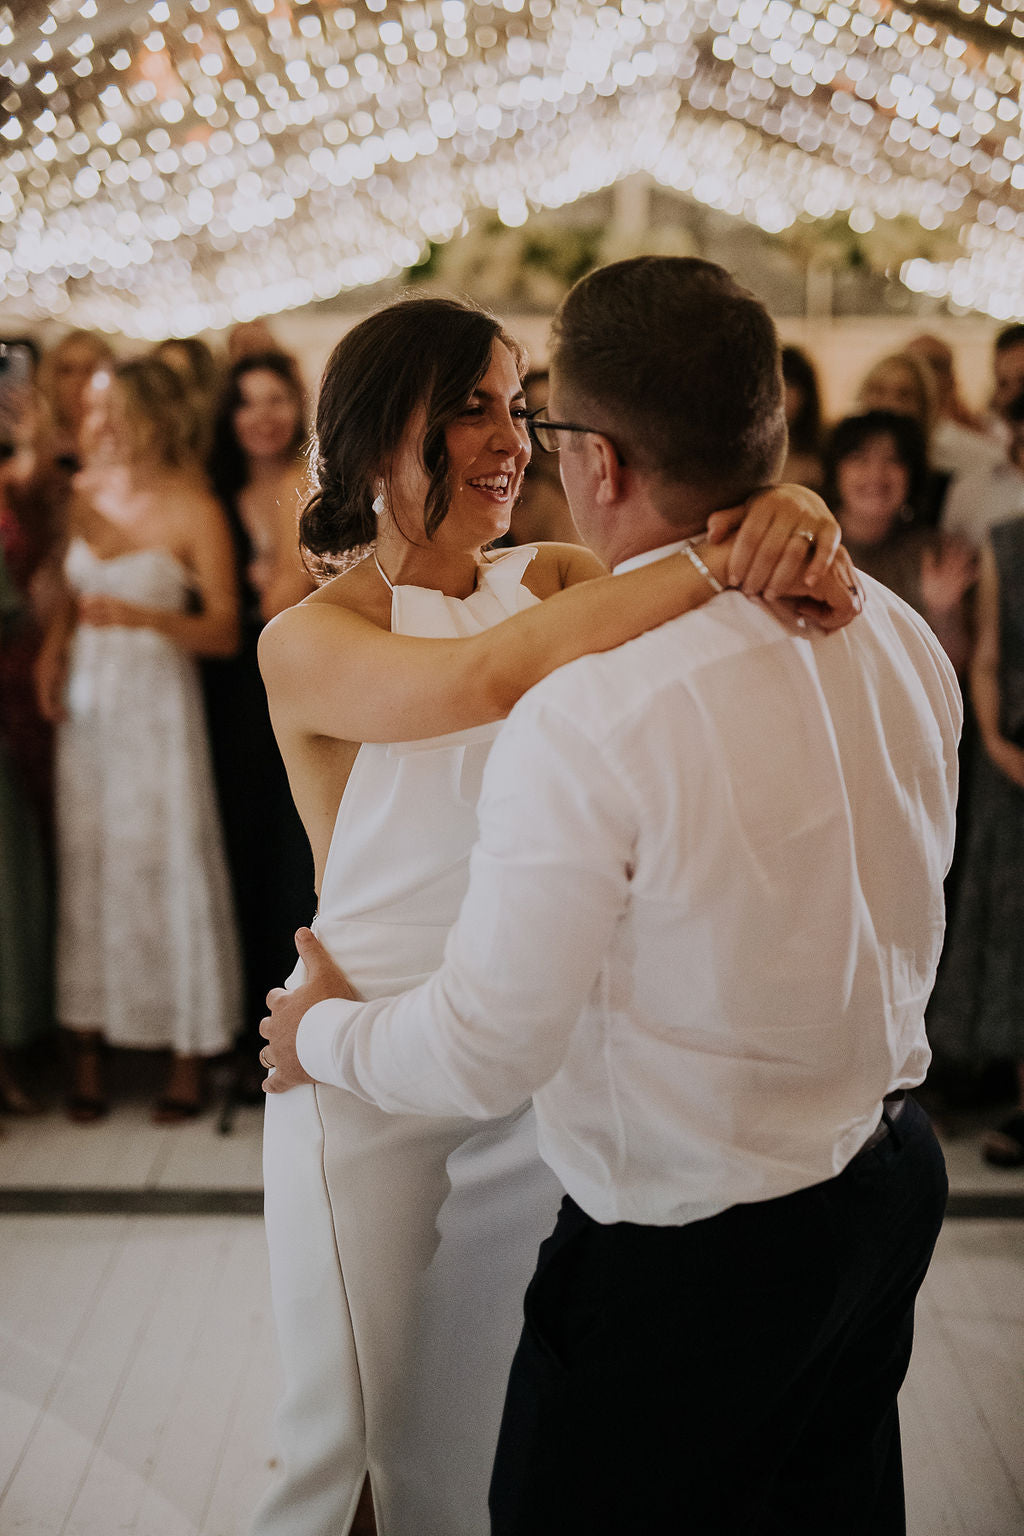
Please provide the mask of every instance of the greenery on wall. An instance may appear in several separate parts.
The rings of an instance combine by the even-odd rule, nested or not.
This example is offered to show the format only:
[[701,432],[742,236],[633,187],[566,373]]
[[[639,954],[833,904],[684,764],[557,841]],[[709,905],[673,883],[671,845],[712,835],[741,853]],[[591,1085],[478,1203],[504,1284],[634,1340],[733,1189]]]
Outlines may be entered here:
[[[429,243],[421,261],[407,271],[404,279],[410,284],[432,281],[486,303],[546,313],[556,307],[570,286],[593,267],[637,254],[716,255],[694,231],[684,204],[679,220],[660,220],[647,229],[627,230],[597,219],[577,223],[548,214],[538,214],[519,227],[510,228],[493,215],[473,223],[465,233],[446,244]],[[898,279],[902,264],[916,256],[944,262],[955,260],[960,250],[955,230],[927,231],[910,216],[877,222],[869,231],[854,230],[845,214],[826,220],[799,220],[780,234],[759,236],[766,248],[778,256],[791,258],[798,273],[823,269]]]

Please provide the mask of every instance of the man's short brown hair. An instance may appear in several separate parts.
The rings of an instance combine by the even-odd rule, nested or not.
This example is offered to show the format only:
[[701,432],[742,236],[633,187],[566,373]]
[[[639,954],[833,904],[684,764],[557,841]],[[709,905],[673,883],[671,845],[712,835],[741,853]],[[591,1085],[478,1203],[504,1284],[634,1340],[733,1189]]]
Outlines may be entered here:
[[775,478],[787,442],[779,342],[768,312],[721,267],[699,259],[649,256],[613,263],[586,276],[567,294],[553,325],[553,362],[560,392],[575,421],[607,433],[626,464],[695,490],[711,506],[729,506]]

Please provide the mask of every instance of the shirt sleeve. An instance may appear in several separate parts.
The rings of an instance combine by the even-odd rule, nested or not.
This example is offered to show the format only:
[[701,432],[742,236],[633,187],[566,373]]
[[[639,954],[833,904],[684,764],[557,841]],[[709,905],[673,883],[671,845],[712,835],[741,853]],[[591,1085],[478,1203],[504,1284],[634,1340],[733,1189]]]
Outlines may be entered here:
[[491,751],[479,808],[480,836],[471,858],[469,888],[439,971],[420,986],[397,997],[362,1003],[328,1000],[309,1008],[299,1026],[297,1048],[302,1065],[316,1080],[345,1088],[389,1111],[489,1118],[510,1112],[558,1073],[577,1019],[595,985],[614,930],[628,903],[636,831],[631,791],[606,742],[598,745],[556,707],[537,704],[531,695],[516,708]]

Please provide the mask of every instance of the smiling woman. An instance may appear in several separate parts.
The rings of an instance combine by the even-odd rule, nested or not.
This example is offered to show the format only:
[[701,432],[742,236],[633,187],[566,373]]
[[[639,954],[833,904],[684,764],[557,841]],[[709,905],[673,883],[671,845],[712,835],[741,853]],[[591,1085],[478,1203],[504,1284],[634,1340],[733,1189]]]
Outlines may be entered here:
[[921,525],[921,510],[927,495],[928,474],[924,433],[914,418],[893,411],[872,410],[837,423],[825,452],[826,495],[841,521],[845,543],[857,566],[896,592],[928,621],[960,673],[966,669],[970,642],[965,605],[966,594],[975,580],[975,560],[963,541],[943,531]]

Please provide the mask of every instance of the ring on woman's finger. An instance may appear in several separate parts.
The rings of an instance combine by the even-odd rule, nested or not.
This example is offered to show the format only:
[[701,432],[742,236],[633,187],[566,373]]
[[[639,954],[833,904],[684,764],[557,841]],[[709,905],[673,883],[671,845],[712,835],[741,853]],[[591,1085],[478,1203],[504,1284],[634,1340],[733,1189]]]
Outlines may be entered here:
[[799,537],[807,541],[809,547],[813,547],[816,542],[816,536],[813,531],[802,529],[796,529],[790,537]]
[[267,1047],[265,1046],[259,1051],[259,1061],[264,1067],[270,1069],[273,1065],[266,1057]]

